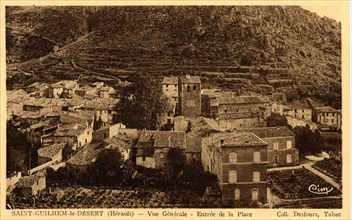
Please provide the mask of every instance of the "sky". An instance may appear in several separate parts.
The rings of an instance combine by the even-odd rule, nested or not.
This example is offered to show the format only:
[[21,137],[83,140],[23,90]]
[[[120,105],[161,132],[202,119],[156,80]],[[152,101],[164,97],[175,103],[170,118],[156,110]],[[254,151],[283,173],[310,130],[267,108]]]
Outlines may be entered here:
[[327,2],[322,4],[316,5],[309,5],[303,4],[305,5],[299,5],[303,8],[311,11],[316,13],[320,16],[324,16],[335,19],[335,20],[340,21],[342,20],[341,10],[341,6],[340,6],[338,1],[334,1],[336,2]]

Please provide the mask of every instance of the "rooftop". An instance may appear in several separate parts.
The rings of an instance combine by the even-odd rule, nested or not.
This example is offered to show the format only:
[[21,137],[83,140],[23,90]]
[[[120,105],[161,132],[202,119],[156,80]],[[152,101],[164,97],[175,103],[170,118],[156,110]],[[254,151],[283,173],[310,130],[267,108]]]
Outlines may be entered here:
[[38,150],[38,156],[52,159],[57,153],[65,147],[65,143],[62,143],[58,144],[54,144],[46,147],[40,148]]
[[117,99],[107,98],[95,98],[91,100],[88,100],[84,106],[81,107],[87,109],[104,110],[110,110],[114,109],[114,108],[118,102],[118,100]]
[[141,135],[137,144],[137,147],[145,147],[147,144],[149,147],[150,143],[152,143],[152,147],[165,148],[180,147],[178,148],[185,149],[186,147],[186,139],[185,132],[181,131],[157,131],[145,130],[143,131],[142,131]]
[[118,134],[109,139],[104,140],[104,142],[105,142],[112,145],[113,149],[114,147],[123,148],[125,150],[131,149],[133,145],[133,141],[125,135],[121,134]]
[[260,138],[282,137],[295,136],[295,135],[287,126],[282,126],[280,127],[268,127],[254,128],[250,128],[238,129],[239,131],[250,132],[254,133],[254,134]]
[[215,133],[210,136],[206,138],[204,138],[204,141],[209,145],[213,144],[215,147],[228,146],[240,146],[238,147],[247,146],[265,146],[268,144],[262,140],[251,132],[222,132],[220,133]]
[[83,165],[88,165],[92,164],[97,156],[104,148],[102,144],[103,143],[91,143],[81,149],[77,154],[70,158],[67,162],[69,164],[76,165],[80,165],[85,166]]
[[54,88],[60,88],[71,89],[77,86],[77,82],[72,80],[63,80],[58,82],[57,82],[51,85]]
[[323,106],[321,107],[317,107],[314,109],[318,112],[330,113],[330,112],[334,113],[338,113],[341,111],[339,110],[338,110],[332,107],[328,106]]
[[176,77],[164,77],[162,83],[163,84],[178,84],[178,78]]
[[290,108],[291,109],[309,109],[311,108],[308,103],[307,103],[303,101],[296,101],[292,102],[287,102],[286,106]]
[[54,136],[69,137],[74,137],[82,133],[86,128],[85,126],[82,126],[78,124],[70,124],[66,125],[60,125],[58,129],[55,131]]

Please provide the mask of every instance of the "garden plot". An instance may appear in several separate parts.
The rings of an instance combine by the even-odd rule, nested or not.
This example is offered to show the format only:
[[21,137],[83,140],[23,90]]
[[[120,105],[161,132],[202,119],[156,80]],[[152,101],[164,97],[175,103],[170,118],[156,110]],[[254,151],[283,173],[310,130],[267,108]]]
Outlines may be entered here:
[[318,197],[331,196],[337,196],[342,195],[340,191],[332,186],[327,182],[323,179],[308,170],[304,168],[294,169],[294,177],[292,177],[292,170],[286,170],[272,171],[268,172],[269,185],[273,193],[277,195],[282,199],[298,199]]

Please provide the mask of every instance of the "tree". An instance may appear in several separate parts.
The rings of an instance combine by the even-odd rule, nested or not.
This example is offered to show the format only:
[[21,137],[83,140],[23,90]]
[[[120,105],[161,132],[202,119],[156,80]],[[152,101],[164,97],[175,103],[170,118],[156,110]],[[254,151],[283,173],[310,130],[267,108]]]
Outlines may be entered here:
[[167,101],[166,97],[162,93],[161,81],[161,77],[157,76],[147,76],[140,73],[133,75],[130,79],[131,84],[121,89],[120,96],[120,100],[118,104],[116,109],[117,111],[116,122],[121,122],[127,126],[127,127],[145,129],[157,129],[160,125],[159,119],[162,115],[166,113],[167,107]]
[[21,171],[23,172],[27,170],[28,168],[29,157],[30,151],[31,146],[30,145],[27,141],[24,134],[16,127],[13,124],[11,120],[7,122],[7,136],[6,134],[7,142],[6,144],[7,148],[7,156],[6,160],[7,164],[7,171],[10,172],[17,172]]
[[322,149],[323,144],[323,140],[317,129],[313,131],[309,128],[308,124],[307,126],[301,126],[295,127],[293,131],[296,135],[296,147],[300,150],[300,154],[303,156],[308,154],[311,153],[320,153]]
[[166,155],[166,159],[167,163],[163,170],[164,174],[164,175],[167,179],[179,177],[180,173],[183,172],[186,167],[186,161],[187,163],[186,157],[182,149],[178,148],[170,148]]
[[110,185],[121,184],[124,179],[124,161],[122,156],[120,152],[116,149],[105,149],[100,152],[96,158],[95,162],[89,167],[88,172],[91,176],[90,177],[92,182],[97,183],[103,185]]
[[272,127],[283,126],[287,126],[288,124],[288,122],[285,116],[281,115],[277,113],[272,113],[267,119],[267,127]]

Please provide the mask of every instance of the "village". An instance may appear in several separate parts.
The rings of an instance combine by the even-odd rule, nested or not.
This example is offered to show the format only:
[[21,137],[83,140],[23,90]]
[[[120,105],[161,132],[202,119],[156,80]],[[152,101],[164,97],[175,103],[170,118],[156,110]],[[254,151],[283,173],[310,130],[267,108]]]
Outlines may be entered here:
[[[8,151],[8,158],[15,157],[26,169],[8,170],[7,177],[7,186],[8,208],[88,208],[92,207],[115,208],[121,207],[126,208],[147,207],[154,208],[179,207],[257,207],[262,208],[331,207],[341,208],[342,168],[341,111],[312,99],[287,101],[284,93],[273,92],[270,96],[248,91],[237,91],[214,88],[203,88],[200,76],[188,75],[178,77],[174,76],[163,77],[160,88],[168,101],[168,111],[159,118],[162,122],[160,127],[155,130],[141,129],[127,126],[115,118],[120,95],[117,89],[103,82],[95,82],[88,85],[79,84],[79,80],[64,80],[50,84],[37,82],[21,89],[7,91],[7,108],[8,148],[10,138],[21,137],[29,147],[26,156],[16,157],[16,151]],[[118,184],[113,182],[107,187],[103,184],[112,180],[91,174],[93,165],[97,163],[101,165],[105,161],[98,156],[107,149],[119,152],[124,168]],[[310,145],[317,136],[319,149],[304,149],[308,139],[312,139]],[[16,145],[16,140],[11,140],[11,146]],[[321,193],[320,188],[328,190]]]

